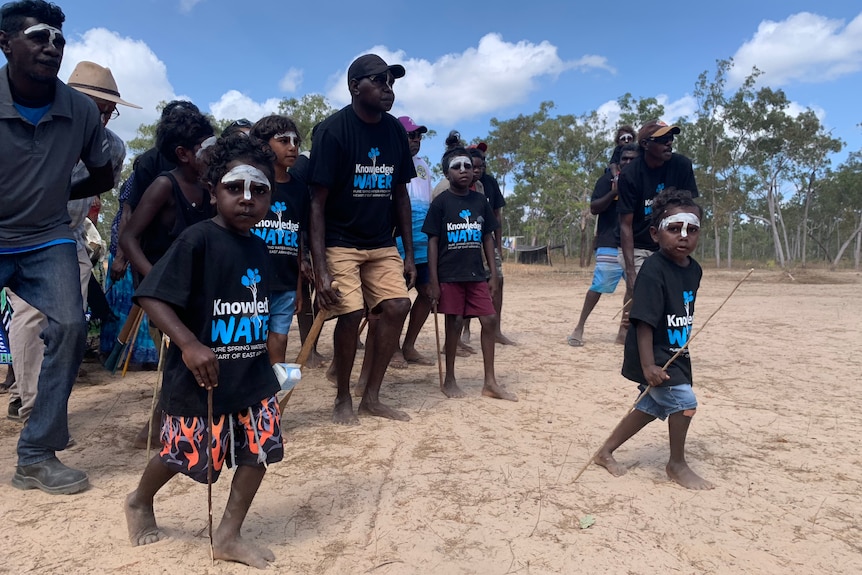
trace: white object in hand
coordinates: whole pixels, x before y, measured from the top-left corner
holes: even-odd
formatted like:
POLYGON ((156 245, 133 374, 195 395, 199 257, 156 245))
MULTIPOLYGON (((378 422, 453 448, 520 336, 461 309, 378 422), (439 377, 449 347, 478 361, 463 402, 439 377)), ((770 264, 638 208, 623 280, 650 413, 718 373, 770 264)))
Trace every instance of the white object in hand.
POLYGON ((292 390, 301 379, 301 367, 299 364, 291 363, 274 363, 272 368, 280 385, 282 391, 287 391, 292 390))

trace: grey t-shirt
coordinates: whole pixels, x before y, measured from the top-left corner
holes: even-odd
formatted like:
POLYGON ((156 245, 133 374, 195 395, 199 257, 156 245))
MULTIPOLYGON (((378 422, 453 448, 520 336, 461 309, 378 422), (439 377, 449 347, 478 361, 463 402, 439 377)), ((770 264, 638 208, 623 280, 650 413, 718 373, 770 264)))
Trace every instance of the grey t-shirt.
POLYGON ((71 186, 70 179, 73 168, 80 159, 89 168, 102 167, 111 161, 111 147, 96 106, 92 99, 68 87, 57 79, 55 98, 51 107, 36 126, 23 118, 15 107, 11 96, 6 66, 0 69, 0 199, 0 249, 18 249, 41 245, 54 240, 73 239, 66 207, 71 186))

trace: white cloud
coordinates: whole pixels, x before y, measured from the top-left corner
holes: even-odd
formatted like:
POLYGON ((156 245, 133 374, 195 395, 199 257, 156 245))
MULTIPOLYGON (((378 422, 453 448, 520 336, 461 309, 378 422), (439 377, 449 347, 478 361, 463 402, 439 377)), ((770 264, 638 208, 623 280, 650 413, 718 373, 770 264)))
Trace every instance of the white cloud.
MULTIPOLYGON (((664 113, 661 119, 668 123, 672 123, 684 116, 691 117, 697 108, 697 103, 694 97, 688 94, 676 100, 671 100, 669 96, 664 94, 660 94, 655 97, 658 103, 664 107, 664 113)), ((615 127, 619 125, 621 113, 621 108, 616 100, 610 100, 600 105, 597 109, 597 114, 606 119, 607 125, 615 127)), ((634 126, 636 130, 640 126, 634 126)))
POLYGON ((303 70, 291 67, 279 83, 279 87, 282 92, 289 93, 296 92, 301 85, 303 78, 303 70))
POLYGON ((266 115, 272 114, 277 112, 280 98, 270 98, 262 103, 258 103, 249 97, 236 90, 229 90, 216 102, 210 103, 209 108, 214 117, 220 120, 225 119, 229 119, 233 120, 243 118, 247 119, 254 122, 266 115))
MULTIPOLYGON (((391 64, 403 64, 408 74, 396 83, 396 103, 392 111, 394 115, 408 114, 428 124, 435 123, 449 125, 503 109, 526 100, 530 92, 534 90, 539 79, 546 76, 554 77, 569 70, 601 69, 611 73, 616 73, 603 56, 587 55, 575 61, 564 61, 558 56, 556 47, 546 41, 536 44, 524 41, 513 43, 504 41, 499 34, 488 34, 481 38, 477 47, 471 47, 461 53, 445 55, 433 62, 416 58, 408 58, 404 51, 392 51, 382 45, 369 49, 391 64)), ((337 107, 349 103, 345 67, 330 78, 330 87, 326 96, 337 107)))
POLYGON ((195 5, 196 5, 203 0, 180 0, 179 5, 180 11, 184 13, 189 13, 193 9, 195 5))
POLYGON ((779 22, 768 20, 762 21, 752 39, 741 46, 733 57, 735 66, 729 72, 730 82, 738 86, 755 66, 765 73, 759 81, 774 86, 783 85, 794 82, 825 82, 862 70, 862 12, 845 26, 844 20, 830 19, 816 14, 801 12, 779 22))
POLYGON ((143 41, 120 36, 116 33, 102 28, 95 28, 87 31, 79 38, 70 38, 66 47, 59 77, 65 81, 79 61, 87 60, 110 68, 123 100, 142 106, 141 110, 118 105, 121 115, 110 123, 108 127, 126 141, 135 137, 139 124, 151 123, 159 117, 156 107, 160 101, 167 101, 175 98, 174 90, 167 78, 166 66, 143 41))

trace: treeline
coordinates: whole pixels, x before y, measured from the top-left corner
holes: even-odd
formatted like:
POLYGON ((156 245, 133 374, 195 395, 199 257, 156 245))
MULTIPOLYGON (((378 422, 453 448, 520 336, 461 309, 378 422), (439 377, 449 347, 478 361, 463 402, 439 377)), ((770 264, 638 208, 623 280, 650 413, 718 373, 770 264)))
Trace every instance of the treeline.
MULTIPOLYGON (((705 218, 698 255, 701 261, 714 261, 715 267, 732 266, 734 261, 757 262, 786 267, 816 262, 859 269, 862 258, 862 150, 850 152, 842 163, 834 167, 830 158, 845 151, 845 143, 829 134, 811 109, 792 116, 789 101, 783 91, 756 85, 760 73, 756 68, 733 93, 727 90, 727 76, 733 61, 719 60, 711 77, 707 71, 698 77, 693 92, 698 107, 692 116, 676 120, 682 130, 673 147, 693 160, 705 218)), ((585 266, 590 262, 595 219, 588 211, 593 186, 608 165, 615 128, 626 123, 636 129, 652 118, 663 118, 665 109, 655 98, 635 99, 628 93, 617 100, 621 111, 618 125, 608 125, 606 118, 593 111, 579 115, 554 115, 555 103, 543 102, 535 113, 504 120, 492 118, 489 135, 474 140, 488 142, 488 167, 502 184, 510 182, 502 223, 504 236, 523 236, 529 245, 561 245, 585 266)), ((278 111, 295 119, 308 149, 314 124, 336 111, 321 94, 309 94, 299 98, 283 99, 278 111)), ((128 143, 133 154, 141 153, 153 145, 156 123, 139 126, 138 137, 128 143)), ((116 210, 116 194, 103 196, 103 237, 116 210)), ((218 132, 231 121, 212 121, 218 132)))
MULTIPOLYGON (((698 78, 693 93, 698 105, 693 115, 676 121, 682 130, 673 147, 693 160, 702 204, 706 213, 699 251, 700 260, 713 260, 716 267, 733 265, 734 260, 766 262, 785 267, 819 261, 834 269, 841 264, 859 269, 862 255, 862 151, 851 152, 842 164, 833 168, 830 157, 844 151, 845 143, 829 134, 811 109, 793 116, 785 92, 755 85, 760 72, 755 68, 735 92, 727 92, 727 77, 732 61, 718 61, 712 78, 706 71, 698 78)), ((608 164, 616 124, 612 127, 595 111, 580 115, 553 115, 554 102, 543 102, 537 112, 505 120, 492 119, 488 136, 490 168, 500 179, 515 183, 504 212, 504 235, 524 236, 528 244, 563 245, 586 266, 589 261, 594 222, 588 208, 593 186, 608 164)), ((618 100, 621 111, 619 123, 637 128, 650 119, 664 117, 664 107, 654 98, 638 100, 627 94, 618 100)))

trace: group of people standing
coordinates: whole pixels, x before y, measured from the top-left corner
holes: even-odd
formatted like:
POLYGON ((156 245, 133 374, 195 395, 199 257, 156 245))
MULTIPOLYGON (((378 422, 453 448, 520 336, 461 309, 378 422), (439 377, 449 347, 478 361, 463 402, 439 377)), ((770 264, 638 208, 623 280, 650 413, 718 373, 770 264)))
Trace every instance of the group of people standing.
MULTIPOLYGON (((360 414, 407 421, 410 415, 383 403, 379 396, 383 376, 397 350, 405 362, 433 364, 415 349, 416 337, 431 309, 445 314, 446 373, 440 389, 448 397, 464 397, 453 372, 456 355, 469 352, 464 318, 479 318, 484 366, 483 396, 513 401, 518 397, 495 380, 494 344, 512 342, 501 333, 502 275, 499 186, 485 171, 485 144, 468 147, 451 133, 441 163, 445 181, 434 194, 428 165, 417 156, 426 127, 389 114, 395 99, 394 85, 407 71, 371 53, 356 58, 346 73, 351 103, 314 127, 311 155, 300 153, 302 136, 292 119, 272 114, 255 123, 237 121, 217 138, 208 119, 191 102, 175 101, 164 108, 156 133, 156 148, 136 159, 134 174, 122 187, 123 210, 117 221, 117 248, 110 261, 112 282, 131 274, 133 302, 147 312, 154 341, 169 338, 156 426, 161 446, 124 504, 130 539, 137 546, 161 539, 153 508, 154 495, 178 472, 200 482, 214 481, 224 466, 237 467, 224 515, 213 539, 214 557, 265 568, 273 552, 242 540, 239 530, 269 465, 283 459, 277 377, 271 366, 284 361, 289 329, 296 309, 313 307, 302 281, 312 282, 319 311, 335 318, 331 374, 338 386, 332 417, 336 424, 356 425, 360 414), (363 316, 371 324, 355 412, 350 383, 363 316), (405 342, 398 340, 410 314, 405 342), (408 289, 419 291, 412 307, 408 289)), ((83 298, 67 201, 94 197, 116 186, 123 157, 106 125, 123 101, 108 69, 88 62, 67 86, 57 78, 64 47, 62 9, 41 0, 21 0, 0 7, 0 47, 8 61, 0 73, 0 283, 42 314, 44 349, 35 396, 20 436, 14 487, 72 494, 88 487, 87 473, 64 466, 55 455, 69 445, 67 403, 84 351, 83 298)), ((595 459, 615 475, 624 471, 610 454, 654 417, 671 417, 670 476, 688 488, 709 486, 686 466, 681 446, 695 406, 687 357, 667 372, 655 364, 688 335, 700 271, 689 255, 696 246, 700 212, 690 162, 672 153, 671 142, 680 129, 654 120, 637 132, 639 147, 621 146, 619 159, 597 189, 594 211, 603 215, 616 206, 620 272, 598 271, 591 292, 600 293, 624 272, 633 304, 627 317, 625 375, 659 391, 595 459), (664 309, 658 302, 671 300, 683 334, 659 340, 664 309), (656 251, 671 263, 650 272, 651 288, 633 278, 642 264, 646 275, 656 251)), ((568 341, 582 343, 583 322, 568 341)), ((611 263, 610 252, 602 252, 599 264, 611 263)))

